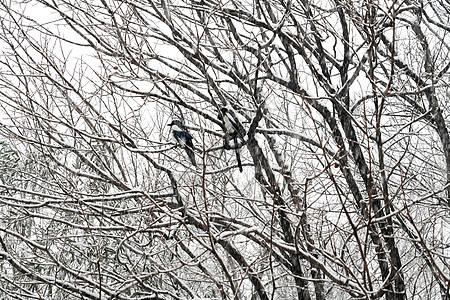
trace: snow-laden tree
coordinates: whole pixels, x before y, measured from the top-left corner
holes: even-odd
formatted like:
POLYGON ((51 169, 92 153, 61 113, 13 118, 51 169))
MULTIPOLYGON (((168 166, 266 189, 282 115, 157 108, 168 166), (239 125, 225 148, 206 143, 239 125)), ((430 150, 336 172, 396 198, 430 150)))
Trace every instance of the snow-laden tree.
POLYGON ((448 299, 450 294, 450 140, 449 133, 450 3, 443 1, 283 1, 193 1, 33 0, 25 1, 1 0, 0 31, 0 299, 448 299), (183 145, 172 141, 169 124, 176 119, 182 121, 193 138, 197 167, 191 164, 183 145), (236 119, 235 135, 229 132, 220 111, 225 106, 236 119), (236 151, 240 154, 244 172, 239 172, 236 151))

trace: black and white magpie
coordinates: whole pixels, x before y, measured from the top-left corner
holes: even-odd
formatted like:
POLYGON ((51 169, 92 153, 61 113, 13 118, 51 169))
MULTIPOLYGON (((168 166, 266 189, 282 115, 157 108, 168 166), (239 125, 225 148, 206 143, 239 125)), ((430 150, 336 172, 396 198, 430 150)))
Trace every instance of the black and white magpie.
MULTIPOLYGON (((241 173, 243 170, 241 161, 240 156, 238 144, 238 135, 243 141, 243 137, 239 129, 238 122, 237 118, 226 108, 222 107, 219 112, 218 117, 219 119, 223 121, 225 129, 226 129, 226 134, 233 138, 235 151, 239 169, 241 173)), ((228 148, 228 141, 226 140, 225 142, 228 148)))
POLYGON ((195 155, 193 150, 194 148, 192 140, 193 138, 187 130, 187 129, 180 120, 173 120, 170 124, 166 125, 171 127, 172 134, 174 138, 180 146, 184 148, 193 166, 194 166, 198 165, 196 164, 195 155))

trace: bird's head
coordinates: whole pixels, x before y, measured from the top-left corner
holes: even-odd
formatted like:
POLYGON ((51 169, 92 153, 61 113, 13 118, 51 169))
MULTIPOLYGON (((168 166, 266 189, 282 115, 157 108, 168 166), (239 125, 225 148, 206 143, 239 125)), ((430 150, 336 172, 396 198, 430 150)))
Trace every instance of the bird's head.
POLYGON ((174 125, 179 127, 182 128, 184 127, 181 121, 177 120, 172 120, 172 122, 166 125, 172 127, 173 125, 174 127, 174 125))

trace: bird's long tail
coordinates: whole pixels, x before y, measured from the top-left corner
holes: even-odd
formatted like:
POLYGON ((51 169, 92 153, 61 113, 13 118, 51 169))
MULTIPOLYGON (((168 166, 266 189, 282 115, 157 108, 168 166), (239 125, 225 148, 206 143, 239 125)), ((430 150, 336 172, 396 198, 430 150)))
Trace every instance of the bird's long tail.
POLYGON ((234 137, 234 142, 236 157, 238 163, 239 171, 242 172, 243 172, 243 170, 240 156, 238 144, 237 134, 235 134, 234 137))
POLYGON ((195 154, 194 154, 193 150, 187 147, 185 147, 186 152, 193 166, 197 166, 195 158, 195 154))
POLYGON ((187 140, 185 145, 184 146, 186 152, 193 166, 197 166, 195 158, 195 155, 193 150, 194 148, 192 141, 193 140, 187 140))

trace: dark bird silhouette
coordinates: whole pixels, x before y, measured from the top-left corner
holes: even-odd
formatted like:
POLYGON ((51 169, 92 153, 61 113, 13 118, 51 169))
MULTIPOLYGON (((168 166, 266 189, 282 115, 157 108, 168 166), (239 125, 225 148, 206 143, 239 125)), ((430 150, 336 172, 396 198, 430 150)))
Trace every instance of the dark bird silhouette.
MULTIPOLYGON (((238 135, 243 141, 243 137, 239 130, 238 121, 234 115, 230 113, 230 112, 227 108, 223 107, 219 110, 218 118, 223 121, 224 126, 226 130, 226 134, 232 138, 234 142, 234 147, 238 164, 238 166, 241 173, 243 170, 239 152, 238 135)), ((226 147, 229 147, 228 141, 226 139, 225 144, 226 142, 226 147)))
POLYGON ((166 125, 171 127, 172 134, 175 139, 180 146, 184 148, 193 166, 194 166, 198 165, 196 164, 195 155, 193 150, 194 148, 192 140, 193 139, 189 132, 188 132, 186 127, 185 127, 181 121, 177 120, 173 120, 170 124, 166 125))

